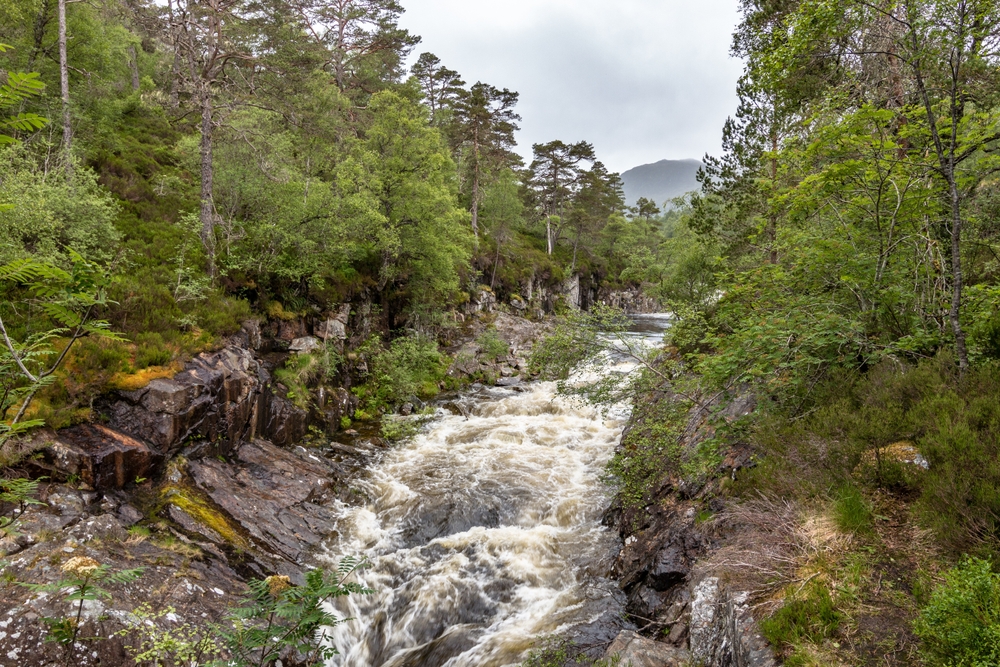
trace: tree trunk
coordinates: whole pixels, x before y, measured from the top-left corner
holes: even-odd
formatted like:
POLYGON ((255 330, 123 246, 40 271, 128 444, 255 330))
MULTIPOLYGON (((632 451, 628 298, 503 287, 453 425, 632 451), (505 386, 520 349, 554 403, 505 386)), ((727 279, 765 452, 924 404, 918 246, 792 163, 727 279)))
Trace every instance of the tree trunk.
POLYGON ((209 261, 209 274, 215 276, 214 234, 215 218, 213 194, 213 113, 210 84, 203 80, 200 85, 201 109, 201 139, 200 146, 201 172, 200 219, 202 227, 201 236, 209 261))
POLYGON ((477 241, 479 237, 478 220, 479 196, 480 179, 478 158, 474 170, 472 188, 472 202, 471 206, 472 224, 474 235, 477 241))
POLYGON ((58 0, 58 40, 59 58, 63 127, 63 146, 67 172, 70 173, 72 169, 71 151, 72 147, 72 129, 70 111, 70 102, 68 76, 67 44, 66 9, 66 0, 58 0))
MULTIPOLYGON (((777 239, 777 221, 776 211, 769 211, 767 230, 767 240, 769 247, 769 262, 774 265, 778 264, 777 239)), ((777 192, 778 159, 777 155, 778 147, 778 137, 777 128, 772 127, 771 134, 771 146, 772 154, 770 162, 770 169, 772 193, 772 201, 777 192)))
POLYGON ((129 65, 131 73, 131 83, 133 91, 138 91, 140 88, 140 77, 137 59, 137 53, 133 44, 128 47, 129 65))
POLYGON ((552 232, 551 216, 547 216, 546 221, 546 229, 547 251, 547 255, 552 255, 553 251, 552 232))
POLYGON ((172 0, 168 0, 168 7, 170 26, 170 32, 174 54, 171 69, 169 104, 172 109, 177 109, 179 105, 180 71, 181 61, 181 54, 177 29, 175 25, 173 6, 172 0))
POLYGON ((952 267, 952 300, 949 314, 955 339, 956 354, 958 358, 960 372, 964 374, 969 367, 969 362, 966 341, 966 335, 961 323, 961 310, 964 278, 962 271, 961 244, 962 223, 960 205, 960 196, 953 171, 950 180, 951 217, 952 226, 951 235, 952 255, 951 259, 952 267))

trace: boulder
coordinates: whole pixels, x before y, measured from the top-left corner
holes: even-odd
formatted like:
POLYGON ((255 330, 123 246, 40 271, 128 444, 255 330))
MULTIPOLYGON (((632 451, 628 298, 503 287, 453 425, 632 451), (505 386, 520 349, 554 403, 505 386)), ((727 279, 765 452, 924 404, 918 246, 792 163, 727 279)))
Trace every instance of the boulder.
POLYGON ((279 446, 289 446, 301 440, 306 434, 309 416, 305 410, 296 406, 292 401, 273 393, 269 399, 266 417, 260 434, 279 446))
POLYGON ((96 424, 82 424, 58 432, 46 451, 46 461, 58 472, 65 477, 74 476, 95 489, 104 490, 119 489, 138 478, 147 477, 162 460, 161 454, 145 443, 135 438, 105 426, 96 424))
POLYGON ((740 665, 748 667, 776 667, 777 663, 769 646, 762 636, 750 611, 749 596, 746 592, 734 592, 729 590, 715 577, 707 577, 694 586, 692 593, 690 620, 690 643, 691 655, 695 663, 710 667, 728 667, 732 665, 740 665))
POLYGON ((690 663, 690 655, 688 651, 643 637, 631 630, 623 630, 610 645, 604 657, 610 661, 617 657, 620 662, 614 664, 629 665, 633 667, 682 667, 690 663))
POLYGON ((292 341, 289 347, 289 351, 297 353, 309 353, 320 349, 322 345, 319 339, 313 336, 307 336, 305 337, 297 338, 292 341))

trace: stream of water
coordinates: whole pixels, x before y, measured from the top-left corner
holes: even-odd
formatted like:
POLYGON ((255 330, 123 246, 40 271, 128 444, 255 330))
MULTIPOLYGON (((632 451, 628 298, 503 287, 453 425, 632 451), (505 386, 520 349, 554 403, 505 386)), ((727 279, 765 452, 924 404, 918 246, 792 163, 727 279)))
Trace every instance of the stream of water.
MULTIPOLYGON (((558 396, 554 383, 536 382, 512 389, 483 388, 463 394, 449 411, 442 407, 424 431, 377 462, 361 485, 369 503, 343 507, 338 534, 327 549, 332 562, 346 555, 365 555, 372 565, 358 576, 375 594, 349 597, 338 604, 338 613, 355 619, 332 629, 333 642, 341 654, 332 663, 345 667, 501 667, 519 664, 538 636, 560 634, 621 610, 617 585, 605 577, 616 549, 616 534, 600 524, 610 491, 601 480, 603 468, 612 455, 628 416, 626 408, 604 412, 558 396)), ((667 320, 648 316, 637 321, 635 336, 659 341, 667 320)))

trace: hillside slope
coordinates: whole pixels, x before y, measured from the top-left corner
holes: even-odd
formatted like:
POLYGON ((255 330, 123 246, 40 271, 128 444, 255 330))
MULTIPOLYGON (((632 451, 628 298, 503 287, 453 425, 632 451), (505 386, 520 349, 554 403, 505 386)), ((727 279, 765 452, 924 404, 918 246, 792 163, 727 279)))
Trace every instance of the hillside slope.
POLYGON ((621 176, 624 183, 624 190, 627 204, 631 206, 642 196, 659 204, 699 188, 696 178, 697 171, 703 164, 697 160, 689 159, 687 160, 662 160, 656 163, 639 166, 625 172, 621 176))

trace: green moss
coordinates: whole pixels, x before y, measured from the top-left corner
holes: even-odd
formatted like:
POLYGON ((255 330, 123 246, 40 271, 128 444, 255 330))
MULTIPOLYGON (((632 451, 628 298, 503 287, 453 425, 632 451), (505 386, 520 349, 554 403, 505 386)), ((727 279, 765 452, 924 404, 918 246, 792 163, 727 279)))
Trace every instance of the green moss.
POLYGON ((228 543, 242 550, 249 550, 249 543, 239 530, 221 510, 217 509, 211 502, 200 497, 196 492, 182 486, 169 486, 162 489, 163 497, 167 504, 171 504, 182 510, 198 523, 212 530, 219 535, 228 543))

